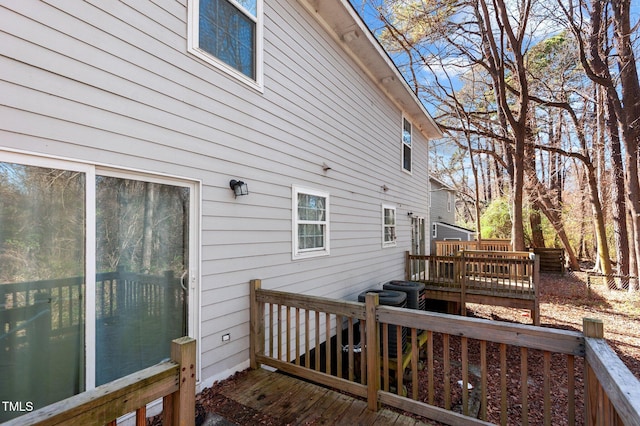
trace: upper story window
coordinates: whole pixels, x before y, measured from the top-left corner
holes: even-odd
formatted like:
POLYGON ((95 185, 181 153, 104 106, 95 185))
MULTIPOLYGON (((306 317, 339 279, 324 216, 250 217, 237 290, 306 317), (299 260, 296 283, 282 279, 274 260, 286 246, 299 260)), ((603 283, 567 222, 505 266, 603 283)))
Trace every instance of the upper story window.
POLYGON ((262 83, 262 30, 261 26, 262 6, 262 0, 190 0, 190 22, 189 51, 200 58, 237 77, 259 87, 262 83))
POLYGON ((403 118, 402 137, 402 162, 404 171, 412 172, 412 127, 410 122, 405 118, 403 118))
POLYGON ((452 210, 452 196, 451 192, 447 192, 447 212, 451 212, 452 210))
POLYGON ((293 259, 317 256, 329 255, 329 194, 325 192, 315 190, 296 187, 294 185, 293 190, 293 255, 293 259))
POLYGON ((395 206, 383 205, 383 247, 391 247, 396 246, 396 210, 395 206))

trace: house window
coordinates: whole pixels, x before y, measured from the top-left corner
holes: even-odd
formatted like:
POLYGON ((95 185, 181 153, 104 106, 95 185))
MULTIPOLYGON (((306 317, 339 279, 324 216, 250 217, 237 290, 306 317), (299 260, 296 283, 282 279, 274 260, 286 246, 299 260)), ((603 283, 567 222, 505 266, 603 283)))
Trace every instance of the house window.
POLYGON ((452 196, 451 192, 447 192, 447 212, 451 212, 452 210, 452 196))
POLYGON ((292 208, 293 212, 293 258, 295 259, 326 255, 329 255, 329 194, 325 192, 297 187, 293 186, 293 204, 292 208))
POLYGON ((383 247, 392 247, 396 246, 396 210, 395 206, 391 206, 383 205, 382 211, 383 213, 383 247))
POLYGON ((432 238, 437 238, 437 224, 433 223, 435 224, 432 224, 432 238))
MULTIPOLYGON (((171 339, 194 333, 195 316, 195 291, 189 292, 189 276, 195 276, 196 265, 194 241, 195 183, 103 170, 90 165, 7 154, 0 163, 0 224, 0 343, 3 361, 0 365, 0 400, 31 401, 36 409, 153 365, 170 356, 171 339)), ((20 414, 0 410, 0 423, 20 414)))
POLYGON ((403 118, 402 139, 402 162, 404 171, 412 172, 412 127, 410 122, 405 118, 403 118))
POLYGON ((262 0, 190 0, 190 26, 189 49, 191 53, 230 73, 255 84, 261 85, 261 60, 262 32, 261 28, 262 0))

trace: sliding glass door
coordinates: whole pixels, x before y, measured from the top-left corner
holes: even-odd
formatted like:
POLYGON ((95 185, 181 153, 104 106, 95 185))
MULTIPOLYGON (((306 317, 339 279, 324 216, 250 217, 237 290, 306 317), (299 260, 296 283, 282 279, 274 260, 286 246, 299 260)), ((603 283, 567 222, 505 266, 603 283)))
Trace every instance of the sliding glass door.
POLYGON ((21 408, 40 407, 83 391, 84 356, 83 347, 85 308, 83 302, 85 267, 85 174, 72 171, 0 162, 0 401, 11 402, 0 407, 0 423, 21 414, 21 408))
POLYGON ((14 401, 12 410, 0 410, 0 422, 25 413, 18 407, 35 409, 155 364, 170 356, 170 340, 189 333, 189 287, 193 284, 192 245, 195 183, 102 170, 90 166, 54 161, 56 167, 43 167, 38 163, 53 163, 28 157, 25 163, 0 161, 0 379, 0 401, 14 401))
POLYGON ((186 334, 188 252, 189 218, 189 188, 107 176, 96 176, 96 385, 100 385, 154 364, 168 357, 171 340, 186 334))

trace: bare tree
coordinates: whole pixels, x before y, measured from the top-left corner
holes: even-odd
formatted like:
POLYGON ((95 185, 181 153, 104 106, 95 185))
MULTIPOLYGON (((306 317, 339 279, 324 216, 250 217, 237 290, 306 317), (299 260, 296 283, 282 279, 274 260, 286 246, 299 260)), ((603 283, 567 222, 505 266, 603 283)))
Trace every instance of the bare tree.
MULTIPOLYGON (((575 35, 582 65, 588 78, 603 88, 606 94, 607 102, 609 136, 614 149, 621 132, 624 152, 626 207, 628 209, 631 237, 629 270, 632 275, 638 276, 638 259, 640 259, 640 183, 638 175, 638 145, 640 141, 640 99, 640 87, 631 36, 632 32, 630 20, 630 0, 592 0, 589 5, 585 4, 566 6, 563 1, 559 0, 558 4, 563 12, 568 26, 575 35), (612 53, 607 44, 607 36, 610 23, 613 27, 615 56, 619 80, 614 74, 609 64, 609 58, 612 53), (613 126, 614 116, 618 126, 613 126)), ((618 210, 616 220, 622 222, 619 211, 621 202, 617 198, 618 210)), ((623 172, 615 169, 614 176, 623 172)), ((614 168, 620 166, 614 162, 614 168)))

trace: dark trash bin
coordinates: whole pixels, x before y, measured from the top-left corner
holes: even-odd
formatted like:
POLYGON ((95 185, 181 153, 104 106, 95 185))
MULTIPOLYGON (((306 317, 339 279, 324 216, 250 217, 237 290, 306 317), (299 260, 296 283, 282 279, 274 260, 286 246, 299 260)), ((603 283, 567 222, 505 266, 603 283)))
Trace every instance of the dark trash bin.
MULTIPOLYGON (((407 294, 404 292, 382 289, 370 289, 359 294, 358 299, 359 302, 365 302, 367 292, 368 293, 377 293, 379 298, 379 305, 399 307, 406 307, 407 294)), ((388 326, 389 343, 389 358, 397 358, 397 334, 395 325, 389 324, 388 326)), ((407 338, 407 329, 403 327, 401 334, 401 343, 402 351, 406 350, 407 338)), ((383 342, 381 340, 381 352, 383 342)), ((382 337, 382 327, 380 331, 382 337)))

